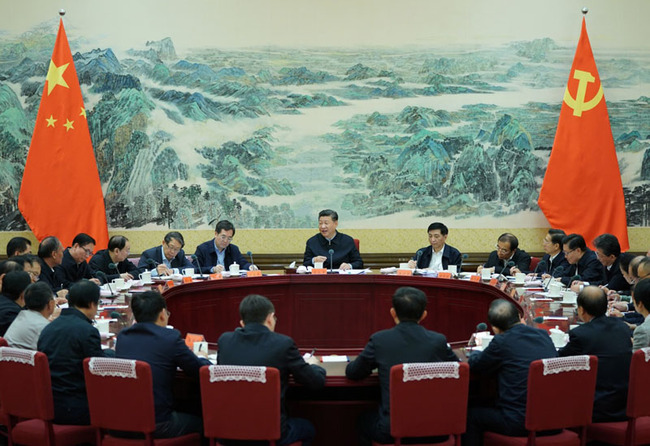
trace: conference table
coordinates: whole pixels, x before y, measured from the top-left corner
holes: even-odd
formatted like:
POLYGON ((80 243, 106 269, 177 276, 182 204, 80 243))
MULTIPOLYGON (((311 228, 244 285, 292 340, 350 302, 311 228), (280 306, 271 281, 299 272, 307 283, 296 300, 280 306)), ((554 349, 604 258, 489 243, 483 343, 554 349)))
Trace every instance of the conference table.
MULTIPOLYGON (((315 347, 317 356, 334 354, 345 355, 358 355, 374 332, 394 326, 390 313, 392 295, 399 287, 410 286, 422 290, 428 298, 427 317, 421 322, 424 327, 445 334, 452 346, 460 347, 465 345, 479 323, 486 321, 489 304, 496 298, 510 299, 510 294, 484 282, 426 277, 371 274, 354 275, 336 274, 317 275, 282 274, 259 277, 243 277, 193 282, 174 286, 164 291, 172 325, 184 335, 188 333, 202 334, 210 344, 215 343, 223 332, 239 328, 239 303, 248 294, 260 294, 267 297, 273 302, 278 320, 275 331, 292 337, 302 352, 311 352, 315 347)), ((287 401, 291 415, 310 419, 318 430, 315 444, 357 445, 357 434, 355 428, 356 419, 362 412, 377 409, 380 396, 377 375, 355 382, 345 378, 345 363, 324 364, 328 372, 325 389, 312 392, 299 385, 292 385, 288 392, 287 401)), ((187 394, 193 391, 190 387, 178 392, 187 394)))

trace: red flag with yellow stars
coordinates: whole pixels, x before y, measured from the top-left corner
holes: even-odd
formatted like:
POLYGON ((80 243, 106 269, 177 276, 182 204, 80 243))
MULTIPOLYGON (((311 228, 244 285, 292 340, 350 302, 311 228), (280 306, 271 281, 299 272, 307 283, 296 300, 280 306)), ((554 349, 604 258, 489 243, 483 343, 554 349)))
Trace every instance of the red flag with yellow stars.
POLYGON ((17 206, 37 239, 41 240, 47 236, 57 236, 64 246, 69 246, 77 233, 86 233, 96 239, 96 249, 107 247, 108 235, 104 202, 98 171, 87 122, 86 112, 76 71, 62 20, 61 19, 26 162, 17 206))
POLYGON ((538 201, 540 207, 552 227, 562 229, 566 232, 581 234, 593 249, 593 239, 603 233, 611 233, 617 237, 623 251, 629 250, 625 204, 621 177, 604 94, 587 33, 585 19, 583 18, 581 33, 565 92, 553 146, 538 201))

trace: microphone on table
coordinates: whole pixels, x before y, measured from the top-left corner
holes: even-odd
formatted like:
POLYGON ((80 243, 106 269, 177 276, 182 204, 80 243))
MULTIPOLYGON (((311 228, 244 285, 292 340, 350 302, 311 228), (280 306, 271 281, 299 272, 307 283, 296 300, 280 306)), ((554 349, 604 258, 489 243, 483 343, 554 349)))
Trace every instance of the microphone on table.
MULTIPOLYGON (((251 265, 254 265, 252 252, 249 250, 248 252, 247 250, 247 255, 249 256, 251 265)), ((250 267, 249 268, 250 270, 250 267)))
POLYGON ((548 286, 552 280, 556 277, 556 273, 560 278, 564 271, 564 267, 562 266, 557 266, 555 269, 554 268, 550 274, 552 276, 547 280, 545 284, 543 284, 545 289, 548 289, 548 286))
POLYGON ((464 253, 463 255, 462 253, 460 265, 458 271, 460 273, 462 271, 463 261, 467 259, 469 256, 468 254, 464 253))
POLYGON ((203 272, 199 261, 197 256, 194 254, 191 255, 192 260, 196 261, 196 263, 198 267, 201 280, 203 277, 203 272))
POLYGON ((118 267, 116 263, 109 263, 108 266, 109 269, 114 269, 117 273, 118 276, 122 275, 121 274, 118 267))
POLYGON ((109 289, 109 290, 112 294, 114 292, 110 289, 110 285, 108 279, 106 275, 103 271, 97 270, 94 274, 98 279, 103 280, 104 283, 108 285, 109 289))
POLYGON ((501 271, 498 277, 497 276, 498 281, 502 282, 507 280, 507 278, 504 273, 504 272, 506 268, 510 268, 516 264, 512 261, 507 261, 501 271))
POLYGON ((121 328, 125 328, 127 325, 127 323, 121 313, 117 311, 113 311, 110 313, 110 317, 119 320, 117 321, 121 324, 121 328))
POLYGON ((147 259, 146 262, 148 266, 149 266, 151 270, 156 269, 156 267, 160 264, 153 259, 147 259))
POLYGON ((416 253, 415 259, 416 263, 416 268, 418 268, 418 264, 420 259, 423 254, 424 249, 427 249, 425 248, 420 248, 416 253))
POLYGON ((541 260, 536 266, 536 267, 533 272, 533 273, 536 277, 538 269, 540 269, 540 267, 543 267, 544 271, 547 267, 547 264, 545 260, 541 260))
POLYGON ((328 252, 330 256, 330 272, 333 272, 333 258, 334 250, 330 248, 328 252))
POLYGON ((470 347, 476 346, 476 339, 478 335, 479 332, 486 331, 488 330, 488 327, 486 323, 482 322, 478 324, 477 324, 476 328, 475 333, 473 333, 469 340, 468 345, 470 347))

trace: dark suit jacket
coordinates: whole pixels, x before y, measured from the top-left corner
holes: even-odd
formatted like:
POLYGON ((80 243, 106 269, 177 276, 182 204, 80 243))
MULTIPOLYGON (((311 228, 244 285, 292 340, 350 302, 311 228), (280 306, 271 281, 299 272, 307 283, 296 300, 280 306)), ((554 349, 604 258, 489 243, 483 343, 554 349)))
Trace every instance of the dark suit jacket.
POLYGON ((18 314, 23 308, 12 299, 4 295, 0 294, 0 336, 4 336, 9 327, 14 320, 18 314))
MULTIPOLYGON (((149 259, 153 259, 156 263, 156 265, 163 264, 163 257, 161 245, 148 249, 142 253, 138 264, 138 268, 147 269, 152 269, 147 262, 149 259)), ((171 261, 171 267, 181 270, 185 268, 193 268, 194 266, 186 257, 185 252, 181 249, 171 261)))
POLYGON ((200 366, 211 364, 208 360, 198 358, 187 346, 181 336, 179 331, 159 326, 153 323, 136 323, 132 327, 122 330, 118 336, 116 346, 116 357, 121 358, 145 361, 150 365, 152 373, 156 423, 168 421, 171 416, 173 401, 173 383, 176 375, 178 366, 189 376, 198 379, 200 366))
POLYGON ((318 389, 323 387, 325 383, 325 370, 321 367, 307 364, 303 359, 291 337, 270 331, 265 325, 254 323, 249 323, 242 329, 222 334, 218 341, 218 353, 217 358, 218 364, 274 367, 279 370, 281 379, 281 420, 283 437, 286 433, 286 425, 287 415, 285 405, 285 397, 288 385, 289 374, 291 374, 297 382, 311 389, 318 389))
POLYGON ((625 279, 620 269, 620 257, 617 257, 615 261, 609 269, 605 268, 604 267, 606 278, 605 284, 609 290, 623 291, 629 291, 631 287, 629 283, 625 279))
POLYGON ((46 326, 42 331, 37 344, 39 350, 47 355, 50 369, 56 423, 65 424, 89 424, 88 407, 83 368, 83 359, 90 357, 102 357, 106 355, 101 347, 100 334, 89 319, 80 311, 75 308, 67 308, 62 310, 60 316, 46 326))
MULTIPOLYGON (((200 264, 201 273, 211 273, 211 268, 217 265, 217 255, 215 251, 214 238, 197 246, 195 253, 197 260, 193 260, 194 267, 198 269, 200 264)), ((224 267, 226 271, 230 268, 228 267, 235 262, 240 265, 240 269, 244 269, 247 270, 251 265, 241 253, 239 249, 236 245, 230 244, 225 248, 224 267)))
MULTIPOLYGON (((458 271, 461 272, 462 260, 462 255, 457 249, 449 245, 445 244, 443 249, 442 260, 443 269, 448 269, 449 264, 458 266, 458 271)), ((427 268, 430 264, 433 252, 433 246, 429 246, 420 249, 418 252, 423 252, 417 262, 417 268, 427 268)), ((412 259, 417 260, 417 252, 412 259)))
POLYGON ((523 250, 517 249, 510 260, 502 260, 498 258, 497 250, 491 252, 486 263, 484 265, 485 268, 495 268, 495 273, 497 274, 501 273, 506 276, 511 275, 511 267, 505 268, 505 263, 509 261, 514 261, 514 266, 524 273, 529 271, 531 259, 530 255, 523 250))
POLYGON ((108 249, 104 249, 97 252, 90 260, 89 265, 94 271, 101 271, 105 273, 108 281, 112 281, 114 279, 119 278, 121 273, 130 273, 135 279, 139 279, 139 274, 143 271, 132 262, 130 260, 126 259, 116 264, 119 275, 114 268, 109 268, 109 264, 115 262, 112 262, 108 249))
POLYGON ((41 272, 39 276, 39 280, 48 284, 55 293, 62 289, 60 281, 57 281, 54 270, 47 265, 44 260, 39 257, 39 261, 41 265, 41 272))
POLYGON ((94 271, 85 260, 78 264, 75 261, 71 256, 69 252, 70 247, 64 251, 62 263, 54 268, 54 274, 57 282, 61 283, 63 288, 69 288, 74 283, 80 280, 94 278, 94 271))
POLYGON ((390 395, 389 391, 390 371, 391 367, 398 364, 417 362, 459 361, 457 357, 447 344, 445 336, 426 329, 415 322, 403 322, 390 329, 383 330, 373 334, 364 349, 358 357, 346 366, 346 376, 350 379, 357 380, 369 376, 374 368, 378 369, 381 391, 380 422, 380 428, 383 433, 390 436, 390 395))
POLYGON ((547 332, 521 324, 517 324, 503 333, 495 336, 483 352, 473 353, 468 360, 471 374, 496 374, 498 383, 498 398, 496 407, 509 424, 524 428, 527 396, 527 386, 529 366, 532 361, 540 359, 557 357, 557 352, 547 332))
POLYGON ((351 265, 353 269, 359 269, 363 268, 363 262, 359 252, 355 246, 353 238, 347 235, 337 232, 335 236, 330 242, 319 233, 307 240, 303 264, 306 266, 313 266, 313 258, 317 256, 324 256, 328 259, 324 263, 324 268, 330 268, 330 257, 329 250, 333 248, 334 252, 332 256, 334 269, 339 268, 342 263, 347 263, 351 265))
POLYGON ((538 268, 537 273, 540 274, 550 274, 554 277, 558 277, 562 274, 566 273, 570 270, 571 266, 566 259, 563 251, 560 252, 551 263, 549 254, 545 254, 540 261, 540 265, 542 261, 548 266, 544 267, 542 266, 538 268), (563 270, 557 270, 561 266, 563 270))
POLYGON ((559 351, 559 356, 582 355, 594 355, 598 357, 598 369, 593 414, 593 422, 625 420, 629 371, 632 352, 632 345, 629 328, 617 318, 601 316, 575 328, 569 332, 569 343, 559 351))
POLYGON ((600 285, 605 283, 606 278, 603 266, 597 258, 595 252, 587 248, 584 254, 576 264, 570 265, 570 269, 563 274, 561 280, 565 285, 569 286, 573 277, 577 274, 580 276, 580 280, 588 282, 592 285, 600 285))

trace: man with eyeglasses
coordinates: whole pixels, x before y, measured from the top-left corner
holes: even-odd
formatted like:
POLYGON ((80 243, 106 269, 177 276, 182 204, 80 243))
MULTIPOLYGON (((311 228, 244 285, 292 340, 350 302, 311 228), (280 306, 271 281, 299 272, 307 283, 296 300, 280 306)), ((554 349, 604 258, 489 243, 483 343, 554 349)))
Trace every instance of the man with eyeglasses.
POLYGON ((197 246, 195 253, 196 258, 193 262, 196 269, 200 268, 202 273, 220 273, 225 270, 227 271, 232 263, 237 263, 242 270, 258 270, 257 266, 248 262, 246 258, 242 255, 240 249, 232 243, 235 233, 235 228, 233 224, 227 220, 221 220, 216 224, 215 231, 215 237, 197 246))
POLYGON ((61 264, 55 267, 54 270, 56 281, 61 283, 61 288, 67 289, 74 283, 83 279, 87 279, 101 286, 99 279, 95 278, 95 272, 88 264, 86 260, 92 256, 96 242, 90 235, 83 233, 78 233, 72 241, 72 245, 64 251, 61 264))
POLYGON ((184 238, 179 232, 173 231, 166 234, 162 242, 161 246, 154 247, 146 250, 142 253, 138 264, 138 268, 143 269, 152 269, 152 276, 166 276, 174 273, 173 269, 177 269, 180 271, 185 268, 193 268, 194 266, 186 257, 185 253, 182 248, 184 247, 184 238))
MULTIPOLYGON (((600 285, 605 283, 606 279, 604 268, 594 252, 587 247, 583 236, 576 234, 570 234, 563 238, 563 250, 567 261, 571 266, 569 270, 565 272, 561 278, 562 283, 567 286, 580 282, 584 285, 600 285), (579 275, 578 281, 574 278, 579 275)), ((574 291, 580 291, 580 288, 574 291)))
POLYGON ((510 233, 505 233, 499 236, 496 247, 495 245, 496 250, 491 252, 486 263, 478 267, 477 272, 479 273, 485 268, 492 268, 495 274, 512 275, 521 272, 528 272, 529 270, 531 259, 530 255, 523 250, 518 249, 518 241, 517 237, 510 233), (508 266, 511 261, 512 265, 508 266))

